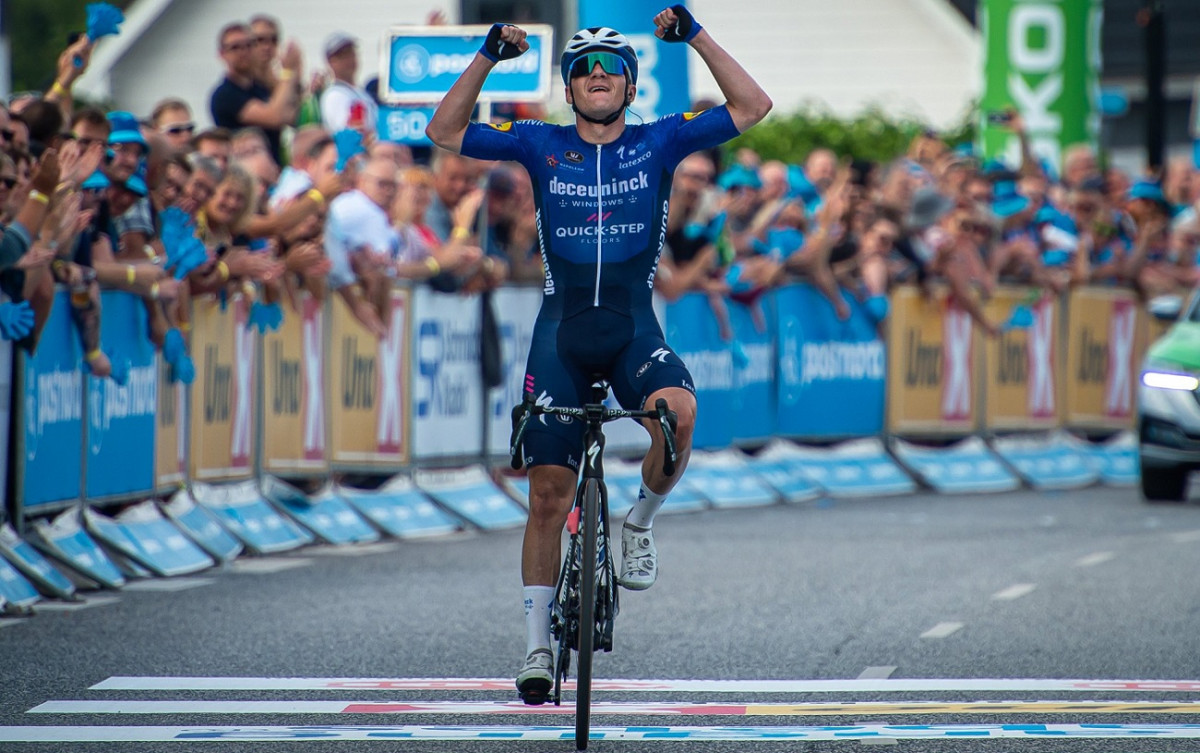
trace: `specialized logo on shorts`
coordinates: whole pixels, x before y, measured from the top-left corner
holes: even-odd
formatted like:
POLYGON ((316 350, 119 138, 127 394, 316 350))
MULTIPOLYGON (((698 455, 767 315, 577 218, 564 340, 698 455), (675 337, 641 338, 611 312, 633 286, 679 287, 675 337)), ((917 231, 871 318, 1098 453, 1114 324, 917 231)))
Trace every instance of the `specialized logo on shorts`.
POLYGON ((637 371, 634 377, 641 378, 651 365, 651 362, 645 362, 637 371))
POLYGON ((552 169, 557 167, 559 163, 556 157, 552 155, 546 155, 545 160, 547 165, 552 169))
POLYGON ((497 124, 490 123, 486 124, 496 130, 503 132, 507 132, 511 130, 514 122, 510 122, 506 122, 497 124))
POLYGON ((569 150, 564 153, 565 159, 569 162, 575 163, 577 164, 582 162, 584 158, 580 152, 572 150, 569 150))

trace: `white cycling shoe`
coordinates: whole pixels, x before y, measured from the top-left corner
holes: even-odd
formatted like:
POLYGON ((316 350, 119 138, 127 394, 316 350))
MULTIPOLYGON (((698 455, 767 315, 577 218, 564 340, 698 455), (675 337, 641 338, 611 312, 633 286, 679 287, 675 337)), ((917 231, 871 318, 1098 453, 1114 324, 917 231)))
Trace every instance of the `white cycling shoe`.
POLYGON ((650 588, 657 578, 657 555, 652 530, 648 528, 642 528, 625 523, 622 528, 622 556, 621 567, 618 583, 626 589, 638 591, 650 588))
POLYGON ((519 696, 526 705, 542 705, 547 701, 553 684, 553 672, 554 660, 552 652, 545 648, 539 648, 530 652, 516 678, 516 685, 519 696))

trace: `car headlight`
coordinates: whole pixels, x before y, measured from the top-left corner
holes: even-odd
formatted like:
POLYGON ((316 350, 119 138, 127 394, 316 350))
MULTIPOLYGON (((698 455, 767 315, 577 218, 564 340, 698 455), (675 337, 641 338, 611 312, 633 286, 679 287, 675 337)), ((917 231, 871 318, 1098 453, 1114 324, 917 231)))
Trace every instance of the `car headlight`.
POLYGON ((1156 370, 1147 370, 1142 373, 1141 378, 1142 383, 1147 387, 1170 390, 1193 391, 1200 387, 1200 378, 1190 374, 1156 370))

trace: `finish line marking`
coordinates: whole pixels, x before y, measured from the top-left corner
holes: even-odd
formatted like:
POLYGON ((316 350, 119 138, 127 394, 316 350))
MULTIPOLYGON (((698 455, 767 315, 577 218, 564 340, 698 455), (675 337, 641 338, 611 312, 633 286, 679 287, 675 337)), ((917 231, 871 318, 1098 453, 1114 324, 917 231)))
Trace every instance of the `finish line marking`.
MULTIPOLYGON (((864 702, 839 703, 833 702, 725 704, 721 703, 629 703, 601 702, 592 704, 592 714, 624 715, 773 716, 854 716, 944 714, 1071 713, 1106 714, 1200 714, 1200 701, 990 701, 956 702, 917 701, 896 703, 864 702)), ((570 715, 575 713, 575 704, 528 706, 520 702, 458 701, 415 702, 341 701, 236 701, 116 700, 110 701, 59 700, 44 702, 27 713, 62 714, 367 714, 483 715, 506 714, 570 715)))
MULTIPOLYGON (((542 741, 574 739, 574 727, 532 726, 408 726, 275 726, 243 727, 207 726, 22 726, 0 727, 0 742, 193 742, 197 741, 272 742, 403 740, 513 740, 542 741)), ((688 726, 638 727, 599 727, 591 729, 590 740, 648 740, 671 741, 860 740, 1039 738, 1111 738, 1200 739, 1200 725, 1016 724, 1012 725, 897 725, 703 727, 688 726)))
MULTIPOLYGON (((801 680, 674 680, 594 679, 592 685, 594 691, 645 692, 737 693, 921 692, 1062 691, 1181 692, 1200 693, 1200 681, 1168 680, 1007 679, 867 679, 801 680)), ((152 677, 114 676, 92 686, 90 690, 176 690, 199 691, 321 690, 512 691, 512 678, 280 678, 258 677, 152 677)), ((564 682, 564 689, 574 690, 574 680, 564 682)))

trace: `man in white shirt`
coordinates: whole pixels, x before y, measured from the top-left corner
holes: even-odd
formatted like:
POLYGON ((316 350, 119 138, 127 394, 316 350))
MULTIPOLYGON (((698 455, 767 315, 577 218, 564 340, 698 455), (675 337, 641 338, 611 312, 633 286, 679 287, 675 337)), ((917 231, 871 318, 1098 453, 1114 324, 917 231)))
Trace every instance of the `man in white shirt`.
POLYGON ((348 129, 365 133, 375 133, 378 114, 376 104, 369 94, 354 83, 358 68, 357 39, 343 32, 335 32, 327 36, 324 47, 327 62, 334 79, 321 95, 320 104, 323 126, 331 133, 348 129))

